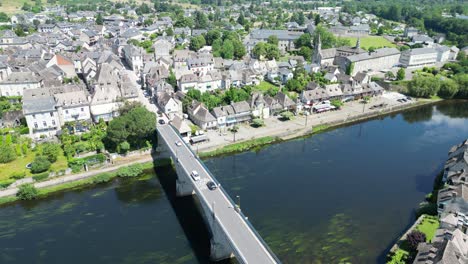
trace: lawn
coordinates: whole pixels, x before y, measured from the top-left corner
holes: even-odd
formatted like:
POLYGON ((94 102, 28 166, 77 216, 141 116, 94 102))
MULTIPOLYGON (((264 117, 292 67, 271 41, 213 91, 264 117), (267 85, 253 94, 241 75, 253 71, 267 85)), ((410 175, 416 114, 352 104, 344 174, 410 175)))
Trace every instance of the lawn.
MULTIPOLYGON (((360 40, 360 44, 361 48, 366 49, 367 49, 372 46, 373 47, 377 48, 384 47, 396 47, 396 45, 392 43, 383 37, 381 36, 370 36, 366 37, 361 37, 360 40)), ((357 39, 356 37, 343 37, 343 39, 347 39, 351 41, 350 42, 351 46, 355 46, 357 39)))
POLYGON ((26 3, 33 5, 34 4, 32 0, 2 0, 0 1, 1 5, 0 8, 0 12, 3 12, 8 14, 12 14, 20 12, 24 12, 21 9, 21 8, 25 2, 26 3))
MULTIPOLYGON (((13 161, 9 163, 4 164, 0 164, 0 181, 3 180, 8 179, 13 173, 18 172, 26 172, 26 177, 30 177, 32 175, 29 169, 26 169, 26 165, 34 160, 35 154, 34 152, 30 151, 26 156, 17 158, 13 161)), ((56 162, 51 165, 50 171, 55 171, 67 169, 68 165, 66 157, 61 153, 58 157, 56 162)))
POLYGON ((429 242, 431 241, 434 236, 436 231, 439 227, 439 222, 437 218, 437 217, 430 216, 426 215, 422 222, 415 228, 420 231, 426 235, 426 241, 429 242))
POLYGON ((278 88, 278 86, 276 86, 271 83, 266 81, 261 81, 259 85, 255 86, 254 90, 255 89, 263 92, 266 92, 271 89, 274 88, 278 88))

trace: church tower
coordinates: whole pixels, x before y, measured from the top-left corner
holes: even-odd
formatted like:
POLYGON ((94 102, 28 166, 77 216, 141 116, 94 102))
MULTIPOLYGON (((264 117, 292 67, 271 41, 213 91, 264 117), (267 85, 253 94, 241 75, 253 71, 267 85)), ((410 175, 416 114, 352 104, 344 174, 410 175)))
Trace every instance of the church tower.
POLYGON ((320 34, 317 34, 317 38, 315 42, 314 49, 312 57, 312 64, 322 65, 321 64, 322 57, 321 52, 321 45, 320 34))
POLYGON ((355 49, 360 49, 360 37, 358 37, 356 43, 355 49))

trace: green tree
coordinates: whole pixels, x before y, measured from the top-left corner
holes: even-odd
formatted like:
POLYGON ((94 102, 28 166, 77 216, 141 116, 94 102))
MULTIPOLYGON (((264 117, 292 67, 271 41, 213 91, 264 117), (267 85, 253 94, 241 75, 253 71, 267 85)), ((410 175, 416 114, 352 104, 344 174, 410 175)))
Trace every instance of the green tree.
POLYGON ((284 111, 280 113, 280 117, 284 120, 289 120, 293 119, 294 115, 292 112, 288 111, 284 111))
POLYGON ((96 24, 99 25, 103 25, 103 18, 101 13, 98 13, 95 19, 96 24))
POLYGON ((417 75, 413 77, 413 78, 408 84, 408 93, 413 96, 418 97, 423 97, 428 98, 437 94, 439 90, 440 86, 440 82, 438 78, 436 78, 438 77, 417 75))
POLYGON ((197 11, 195 12, 194 27, 196 29, 204 29, 208 28, 208 20, 206 16, 203 12, 199 11, 197 11))
POLYGON ((38 191, 33 184, 29 183, 25 184, 23 184, 18 187, 18 190, 16 194, 17 197, 22 200, 31 200, 35 199, 38 195, 38 191))
POLYGON ((59 155, 60 155, 61 151, 61 149, 60 144, 52 143, 45 143, 41 145, 42 149, 42 155, 44 156, 52 163, 56 162, 59 155))
POLYGON ((322 45, 321 44, 322 49, 326 49, 331 48, 336 45, 336 40, 335 36, 324 27, 321 25, 320 25, 316 27, 314 34, 314 39, 316 40, 318 35, 320 35, 320 38, 322 45))
POLYGON ((334 100, 330 100, 332 101, 330 102, 332 106, 337 107, 335 108, 339 109, 343 106, 343 102, 341 100, 335 99, 334 100))
POLYGON ((252 53, 255 57, 259 59, 265 56, 266 54, 266 46, 264 42, 258 42, 254 47, 252 51, 252 53))
POLYGON ((198 51, 199 50, 204 46, 206 45, 206 42, 203 36, 201 35, 193 37, 192 38, 189 45, 189 49, 194 51, 198 51))
POLYGON ((271 45, 278 46, 279 40, 277 36, 273 35, 272 35, 268 37, 267 42, 267 43, 271 45))
POLYGON ((312 36, 308 33, 304 33, 297 39, 294 42, 296 48, 307 47, 312 48, 312 36))
POLYGON ((244 56, 246 55, 246 50, 244 45, 241 41, 236 39, 232 41, 234 50, 234 58, 236 59, 240 59, 244 56))
POLYGON ((397 71, 397 74, 396 79, 399 80, 403 80, 405 79, 405 75, 406 75, 405 69, 401 68, 397 71))
POLYGON ((317 27, 320 23, 321 21, 321 18, 319 14, 316 14, 314 18, 314 23, 317 27))
POLYGON ((304 47, 301 47, 297 53, 297 55, 302 56, 308 61, 311 60, 312 50, 312 49, 306 46, 302 46, 304 47))
POLYGON ((36 156, 34 160, 31 164, 31 172, 34 173, 39 173, 47 171, 50 168, 51 164, 47 157, 43 156, 36 156))
POLYGON ((225 59, 233 59, 234 57, 234 47, 232 41, 228 39, 227 39, 223 41, 222 57, 225 59))
POLYGON ((119 150, 120 153, 124 153, 124 154, 128 152, 130 149, 130 144, 126 141, 122 142, 119 144, 119 148, 120 152, 119 150))
POLYGON ((278 60, 280 56, 280 51, 278 47, 274 45, 268 44, 266 46, 266 55, 265 53, 266 58, 270 60, 274 59, 278 60))
POLYGON ((457 82, 451 79, 446 79, 440 82, 440 89, 438 93, 439 96, 445 98, 449 99, 454 97, 458 92, 459 89, 458 84, 457 82))
POLYGON ((12 145, 5 144, 0 146, 0 163, 7 163, 12 161, 16 159, 16 153, 12 145))
POLYGON ((221 39, 221 32, 218 30, 215 29, 208 31, 205 36, 206 44, 211 46, 215 40, 220 39, 221 39))
POLYGON ((254 118, 252 121, 252 126, 255 127, 261 127, 265 125, 265 123, 263 119, 259 118, 254 118))

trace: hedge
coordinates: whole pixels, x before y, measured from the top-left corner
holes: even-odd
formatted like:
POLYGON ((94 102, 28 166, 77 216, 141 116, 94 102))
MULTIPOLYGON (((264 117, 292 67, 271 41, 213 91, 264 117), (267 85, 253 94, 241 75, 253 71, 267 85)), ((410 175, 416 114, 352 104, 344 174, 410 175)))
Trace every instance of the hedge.
POLYGON ((72 170, 73 172, 77 172, 81 171, 84 165, 84 164, 91 165, 102 163, 106 160, 106 156, 102 153, 98 153, 100 154, 92 155, 87 157, 81 158, 73 158, 68 161, 68 165, 72 170))
POLYGON ((33 180, 37 182, 38 181, 42 181, 48 178, 49 176, 49 172, 46 172, 38 174, 32 176, 33 180))
POLYGON ((130 166, 120 168, 117 172, 117 176, 122 177, 134 177, 138 176, 143 173, 143 169, 141 165, 139 164, 135 164, 130 166))
POLYGON ((0 182, 0 188, 6 188, 16 181, 15 179, 9 179, 1 181, 0 182))

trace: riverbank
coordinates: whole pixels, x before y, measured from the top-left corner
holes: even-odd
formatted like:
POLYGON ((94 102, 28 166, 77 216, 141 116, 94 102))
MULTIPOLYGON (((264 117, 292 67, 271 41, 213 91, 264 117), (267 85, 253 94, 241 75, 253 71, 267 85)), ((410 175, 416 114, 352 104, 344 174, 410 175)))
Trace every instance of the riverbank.
MULTIPOLYGON (((58 177, 45 181, 32 183, 38 190, 38 199, 45 197, 50 194, 55 192, 73 189, 87 185, 96 184, 109 181, 117 177, 119 169, 136 164, 140 164, 142 170, 147 170, 161 166, 165 166, 171 163, 171 160, 167 159, 160 159, 155 163, 151 156, 139 160, 135 160, 130 163, 123 164, 94 171, 83 173, 58 177)), ((18 191, 18 187, 15 187, 0 191, 0 205, 6 204, 20 200, 16 195, 18 191)))
MULTIPOLYGON (((399 105, 377 110, 369 110, 363 113, 344 113, 340 114, 340 110, 332 116, 318 116, 318 120, 313 120, 309 117, 296 117, 295 120, 282 122, 284 129, 278 129, 267 131, 263 134, 246 137, 237 137, 237 141, 218 140, 219 144, 211 144, 207 146, 200 145, 194 150, 198 150, 198 155, 202 158, 206 158, 231 154, 237 153, 263 147, 267 145, 283 142, 289 140, 306 137, 340 127, 386 116, 426 105, 435 104, 444 100, 439 99, 435 100, 423 99, 417 101, 409 104, 399 105), (288 126, 288 122, 295 122, 292 124, 301 124, 293 128, 288 126), (307 118, 309 119, 309 125, 302 125, 307 123, 307 118), (326 117, 330 117, 329 121, 326 117)), ((258 128, 252 128, 244 127, 249 130, 245 134, 252 134, 254 130, 258 132, 258 128)), ((212 133, 209 138, 220 136, 212 133)))

